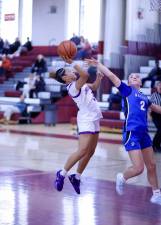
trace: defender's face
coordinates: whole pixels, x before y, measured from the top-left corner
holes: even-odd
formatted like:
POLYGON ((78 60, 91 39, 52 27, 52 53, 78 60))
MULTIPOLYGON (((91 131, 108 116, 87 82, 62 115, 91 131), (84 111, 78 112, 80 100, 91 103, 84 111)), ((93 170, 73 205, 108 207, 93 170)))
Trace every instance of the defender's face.
POLYGON ((130 74, 128 80, 129 85, 132 86, 136 86, 140 87, 142 83, 141 79, 139 75, 140 74, 136 74, 132 73, 134 74, 130 74))

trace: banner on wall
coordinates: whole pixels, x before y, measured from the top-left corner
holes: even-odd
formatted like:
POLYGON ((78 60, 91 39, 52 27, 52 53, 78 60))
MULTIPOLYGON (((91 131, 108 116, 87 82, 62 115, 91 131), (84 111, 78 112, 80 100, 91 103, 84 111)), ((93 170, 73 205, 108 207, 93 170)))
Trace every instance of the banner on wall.
POLYGON ((15 19, 15 14, 13 13, 11 14, 5 14, 4 16, 4 20, 7 21, 14 21, 15 19))

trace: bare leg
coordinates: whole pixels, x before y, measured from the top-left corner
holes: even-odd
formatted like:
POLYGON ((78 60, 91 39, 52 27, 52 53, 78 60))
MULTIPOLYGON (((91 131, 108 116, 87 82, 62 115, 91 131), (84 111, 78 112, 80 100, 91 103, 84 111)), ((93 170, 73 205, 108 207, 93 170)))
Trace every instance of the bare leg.
POLYGON ((81 159, 79 162, 77 170, 78 173, 82 174, 82 173, 86 167, 90 159, 93 155, 95 151, 97 145, 98 139, 99 134, 94 134, 93 133, 92 138, 90 142, 90 148, 88 150, 87 154, 82 158, 81 159))
POLYGON ((64 167, 65 170, 68 171, 81 159, 86 155, 89 150, 88 149, 90 148, 90 144, 92 139, 92 135, 90 134, 80 134, 79 139, 79 146, 78 150, 71 155, 68 159, 64 167))
POLYGON ((153 190, 158 189, 159 189, 158 184, 158 182, 156 170, 156 165, 154 157, 154 155, 152 147, 148 147, 148 148, 142 150, 143 157, 147 170, 147 174, 148 180, 150 184, 151 185, 153 190))
POLYGON ((123 175, 125 179, 126 180, 130 178, 134 177, 142 173, 144 169, 144 163, 142 154, 141 150, 132 150, 128 152, 130 158, 132 163, 132 166, 126 169, 124 173, 123 174, 123 175))

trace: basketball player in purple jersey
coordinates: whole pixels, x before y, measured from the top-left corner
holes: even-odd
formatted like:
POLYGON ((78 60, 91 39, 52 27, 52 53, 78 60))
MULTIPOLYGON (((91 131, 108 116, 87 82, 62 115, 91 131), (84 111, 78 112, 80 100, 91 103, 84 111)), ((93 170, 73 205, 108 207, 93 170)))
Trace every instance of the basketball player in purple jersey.
POLYGON ((97 69, 111 80, 113 84, 117 87, 121 94, 123 99, 123 109, 125 116, 125 122, 123 132, 123 142, 126 149, 129 155, 132 165, 128 168, 122 173, 117 173, 116 184, 116 190, 119 194, 123 194, 123 189, 124 185, 128 179, 136 176, 142 173, 144 169, 144 163, 147 169, 147 174, 148 180, 153 190, 153 194, 150 200, 153 204, 154 203, 161 205, 161 192, 159 188, 156 170, 156 165, 153 152, 152 143, 151 139, 148 133, 147 120, 147 116, 148 108, 152 109, 151 110, 161 114, 161 107, 158 105, 152 104, 144 94, 140 92, 141 80, 138 74, 131 74, 128 78, 128 86, 124 83, 114 74, 106 67, 102 64, 93 59, 89 60, 86 60, 88 64, 97 66, 97 69))
MULTIPOLYGON (((88 79, 88 73, 78 65, 76 63, 74 67, 75 73, 66 69, 62 68, 56 71, 56 75, 55 79, 60 82, 66 84, 68 93, 77 105, 79 110, 77 116, 77 123, 79 135, 79 145, 78 150, 71 154, 66 163, 63 169, 57 171, 56 175, 55 186, 58 191, 61 191, 63 188, 65 178, 69 170, 78 162, 78 165, 76 174, 69 175, 68 177, 76 192, 80 195, 80 178, 90 159, 94 153, 97 144, 100 128, 100 118, 102 118, 102 114, 95 97, 92 91, 96 91, 100 84, 101 80, 103 76, 99 73, 94 83, 86 83, 88 79), (75 72, 79 75, 78 80, 75 72)), ((65 59, 68 63, 72 63, 72 60, 68 59, 65 59)))

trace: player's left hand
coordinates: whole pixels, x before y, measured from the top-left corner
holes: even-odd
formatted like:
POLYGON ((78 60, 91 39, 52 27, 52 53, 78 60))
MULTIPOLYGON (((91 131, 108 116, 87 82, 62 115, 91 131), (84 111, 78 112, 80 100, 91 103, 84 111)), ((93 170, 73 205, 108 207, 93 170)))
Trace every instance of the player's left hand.
POLYGON ((69 64, 72 64, 73 60, 70 58, 66 56, 62 56, 63 60, 69 64))

